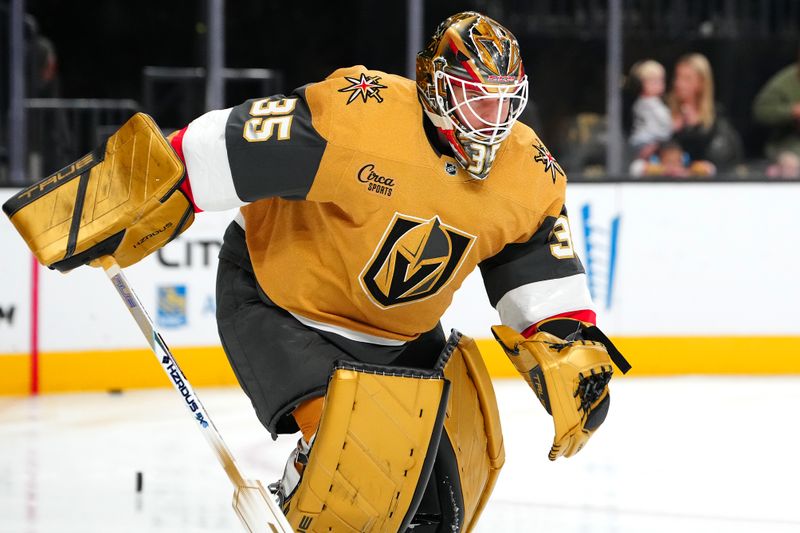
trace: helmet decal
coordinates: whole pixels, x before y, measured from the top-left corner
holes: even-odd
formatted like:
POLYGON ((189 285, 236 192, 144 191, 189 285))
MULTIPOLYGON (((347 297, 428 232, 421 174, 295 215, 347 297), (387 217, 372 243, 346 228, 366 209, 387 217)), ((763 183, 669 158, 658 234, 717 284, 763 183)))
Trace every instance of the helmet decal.
POLYGON ((484 18, 480 18, 471 26, 469 34, 475 48, 479 53, 481 62, 495 74, 500 76, 504 72, 511 70, 512 55, 516 55, 517 61, 519 56, 513 53, 516 48, 511 46, 511 39, 502 27, 490 25, 484 18), (502 31, 505 35, 499 35, 502 31))
POLYGON ((508 30, 492 19, 475 12, 463 12, 452 16, 439 25, 431 40, 417 57, 417 84, 419 97, 427 116, 448 141, 458 162, 473 178, 485 180, 497 153, 498 145, 510 135, 513 126, 524 109, 528 99, 528 82, 524 71, 517 41, 508 30))

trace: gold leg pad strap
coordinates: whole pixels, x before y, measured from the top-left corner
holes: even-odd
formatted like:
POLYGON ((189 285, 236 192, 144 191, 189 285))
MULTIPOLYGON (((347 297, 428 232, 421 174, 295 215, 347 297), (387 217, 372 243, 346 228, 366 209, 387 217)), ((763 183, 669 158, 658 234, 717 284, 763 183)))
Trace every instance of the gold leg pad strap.
POLYGON ((478 348, 473 339, 462 335, 454 330, 447 344, 455 347, 444 369, 445 377, 452 383, 445 424, 446 432, 456 456, 460 478, 464 508, 464 523, 461 531, 469 531, 474 528, 494 486, 505 459, 503 439, 496 399, 491 380, 478 348))
POLYGON ((187 198, 177 190, 185 174, 183 164, 151 118, 138 112, 115 133, 97 150, 18 193, 3 205, 3 209, 39 261, 46 266, 67 271, 105 255, 112 255, 122 268, 131 265, 166 243, 188 227, 193 220, 193 209, 187 198))
POLYGON ((299 485, 283 508, 294 529, 310 532, 376 532, 395 533, 408 525, 419 503, 430 473, 443 426, 449 387, 440 371, 411 370, 346 363, 336 368, 329 383, 320 425, 299 485))

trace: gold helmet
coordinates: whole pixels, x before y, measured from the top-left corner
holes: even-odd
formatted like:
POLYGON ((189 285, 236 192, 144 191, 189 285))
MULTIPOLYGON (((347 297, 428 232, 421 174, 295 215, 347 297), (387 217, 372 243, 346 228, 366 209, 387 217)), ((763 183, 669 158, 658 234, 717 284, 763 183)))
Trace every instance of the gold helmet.
POLYGON ((492 19, 475 12, 463 12, 452 16, 440 24, 424 50, 417 55, 416 74, 418 93, 425 112, 435 126, 447 139, 459 164, 476 179, 486 179, 501 142, 509 136, 513 125, 522 112, 528 100, 528 82, 525 76, 517 41, 507 29, 492 19))

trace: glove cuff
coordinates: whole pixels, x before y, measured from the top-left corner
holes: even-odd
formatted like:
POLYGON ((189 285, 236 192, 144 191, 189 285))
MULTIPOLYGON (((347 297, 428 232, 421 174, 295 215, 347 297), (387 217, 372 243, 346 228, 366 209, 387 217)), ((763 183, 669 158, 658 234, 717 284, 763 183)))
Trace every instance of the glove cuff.
POLYGON ((538 324, 537 331, 549 333, 561 339, 569 341, 584 339, 580 332, 588 325, 580 320, 569 318, 552 318, 544 321, 538 324))

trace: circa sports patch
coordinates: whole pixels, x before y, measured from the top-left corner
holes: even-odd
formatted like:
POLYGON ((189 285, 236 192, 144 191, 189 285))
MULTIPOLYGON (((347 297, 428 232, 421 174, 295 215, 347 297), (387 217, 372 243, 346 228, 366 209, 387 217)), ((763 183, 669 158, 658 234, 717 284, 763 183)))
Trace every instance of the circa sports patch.
POLYGON ((354 101, 360 96, 365 104, 370 97, 374 99, 379 103, 383 103, 383 99, 380 94, 380 89, 387 89, 388 87, 379 83, 381 76, 368 76, 361 72, 360 78, 348 77, 344 77, 350 84, 349 86, 339 89, 338 92, 349 92, 351 93, 347 101, 348 105, 354 101))
POLYGON ((425 299, 435 294, 451 280, 477 237, 442 223, 437 215, 427 220, 395 213, 373 255, 360 276, 361 285, 372 301, 382 309, 425 299))
POLYGON ((388 197, 392 195, 395 185, 395 178, 384 175, 376 170, 375 164, 370 163, 361 167, 356 175, 358 182, 365 184, 365 190, 388 197))

